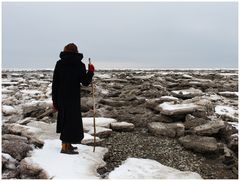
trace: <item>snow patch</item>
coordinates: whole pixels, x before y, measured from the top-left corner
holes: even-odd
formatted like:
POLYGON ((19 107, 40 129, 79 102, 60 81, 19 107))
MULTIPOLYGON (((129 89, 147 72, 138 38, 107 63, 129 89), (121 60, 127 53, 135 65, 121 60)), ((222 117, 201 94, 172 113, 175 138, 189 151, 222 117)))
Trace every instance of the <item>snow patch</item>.
POLYGON ((215 110, 216 114, 223 116, 223 117, 228 118, 232 121, 238 121, 238 110, 235 110, 234 108, 227 106, 223 106, 219 105, 215 107, 215 110))
POLYGON ((178 101, 179 99, 177 97, 169 96, 161 96, 160 99, 162 101, 178 101))
POLYGON ((190 172, 186 171, 185 172, 169 167, 165 166, 158 162, 154 160, 146 159, 128 158, 121 166, 112 171, 109 175, 109 179, 202 179, 200 175, 194 172, 190 172))
POLYGON ((192 76, 187 74, 183 74, 182 77, 188 79, 192 79, 193 77, 192 76))
POLYGON ((45 140, 45 143, 42 149, 37 149, 32 152, 32 158, 33 162, 36 163, 46 171, 48 172, 48 175, 54 179, 100 179, 97 172, 97 168, 105 166, 106 163, 103 160, 103 155, 108 152, 107 148, 97 147, 96 148, 95 152, 93 152, 93 148, 90 146, 81 145, 77 145, 79 154, 75 155, 62 154, 60 153, 61 147, 61 140, 45 140))
MULTIPOLYGON (((97 117, 96 119, 95 117, 96 126, 104 127, 109 128, 110 128, 110 123, 117 122, 117 120, 111 118, 97 117)), ((93 127, 93 118, 91 117, 85 117, 81 119, 83 120, 83 126, 87 128, 89 127, 93 127)))
MULTIPOLYGON (((83 144, 87 144, 95 142, 94 141, 94 136, 93 136, 88 133, 84 133, 84 137, 82 141, 80 142, 83 144)), ((101 141, 99 137, 96 137, 96 142, 97 142, 101 141)))
POLYGON ((161 104, 158 107, 161 113, 167 115, 184 114, 192 112, 196 110, 197 108, 198 110, 200 106, 197 105, 193 103, 183 104, 174 104, 174 102, 165 102, 161 104))
POLYGON ((238 97, 239 95, 239 93, 237 92, 223 91, 225 92, 219 92, 219 95, 222 95, 228 97, 232 97, 233 96, 238 97))
POLYGON ((109 74, 98 74, 98 73, 94 76, 102 79, 110 79, 111 77, 111 75, 109 74))
POLYGON ((238 130, 239 125, 238 122, 229 122, 227 123, 231 125, 238 130))
POLYGON ((36 90, 21 90, 20 92, 24 94, 26 94, 32 96, 41 94, 43 92, 36 90))
POLYGON ((6 105, 3 105, 2 108, 2 112, 7 115, 9 115, 17 113, 17 111, 14 107, 6 105))

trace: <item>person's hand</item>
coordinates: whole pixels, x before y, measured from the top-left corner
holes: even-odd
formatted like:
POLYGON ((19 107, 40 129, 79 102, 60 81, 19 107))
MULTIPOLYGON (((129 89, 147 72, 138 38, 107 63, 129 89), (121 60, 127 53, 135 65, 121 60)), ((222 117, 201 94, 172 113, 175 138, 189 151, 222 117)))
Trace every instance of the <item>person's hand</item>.
POLYGON ((57 107, 55 102, 52 103, 53 107, 53 111, 56 112, 58 111, 57 107))
POLYGON ((93 64, 88 64, 88 71, 93 73, 95 69, 93 64))

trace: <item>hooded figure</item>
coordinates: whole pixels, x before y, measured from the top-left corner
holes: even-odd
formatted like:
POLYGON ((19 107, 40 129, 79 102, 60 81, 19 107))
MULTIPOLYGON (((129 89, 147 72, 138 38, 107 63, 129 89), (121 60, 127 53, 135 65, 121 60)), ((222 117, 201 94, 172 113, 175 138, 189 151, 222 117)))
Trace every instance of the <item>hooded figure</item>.
POLYGON ((64 51, 60 53, 60 60, 56 64, 53 75, 52 90, 52 94, 53 106, 56 111, 58 111, 57 122, 57 127, 56 132, 61 133, 60 138, 62 141, 62 148, 61 153, 72 154, 79 154, 74 149, 78 147, 74 147, 70 144, 80 144, 84 136, 82 119, 81 110, 81 97, 80 93, 81 87, 80 83, 85 86, 87 86, 91 83, 94 72, 94 66, 90 63, 87 71, 84 63, 82 63, 83 54, 79 53, 76 44, 70 43, 64 47, 64 51))

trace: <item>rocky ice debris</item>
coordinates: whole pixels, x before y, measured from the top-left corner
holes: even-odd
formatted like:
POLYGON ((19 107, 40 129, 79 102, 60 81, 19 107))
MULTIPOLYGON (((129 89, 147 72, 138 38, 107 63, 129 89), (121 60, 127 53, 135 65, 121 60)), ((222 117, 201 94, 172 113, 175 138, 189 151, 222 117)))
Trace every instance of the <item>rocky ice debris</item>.
MULTIPOLYGON (((112 133, 112 129, 107 128, 98 126, 96 128, 96 136, 100 138, 105 138, 109 137, 112 133)), ((92 126, 89 131, 87 133, 93 136, 94 134, 94 129, 92 126)))
POLYGON ((169 96, 161 96, 159 99, 160 101, 165 102, 173 102, 171 101, 177 102, 179 99, 177 97, 169 96))
POLYGON ((100 102, 102 104, 111 106, 116 107, 126 106, 127 104, 127 102, 123 101, 116 100, 110 99, 101 99, 100 102))
POLYGON ((17 177, 19 174, 19 169, 18 171, 17 167, 19 164, 19 162, 10 155, 6 153, 2 153, 2 179, 8 179, 17 178, 17 177))
POLYGON ((12 123, 13 124, 4 124, 2 128, 3 133, 6 134, 14 134, 28 137, 29 138, 35 134, 33 133, 40 131, 40 129, 28 126, 21 125, 12 123))
POLYGON ((33 97, 37 96, 35 97, 37 97, 41 95, 43 93, 41 91, 35 90, 23 90, 21 92, 23 95, 27 95, 33 97))
POLYGON ((160 99, 146 99, 145 104, 146 108, 153 110, 156 110, 158 112, 160 111, 156 108, 159 104, 160 103, 161 103, 160 99))
POLYGON ((5 153, 6 153, 10 155, 14 158, 18 160, 18 161, 21 160, 28 155, 28 152, 33 149, 31 146, 24 141, 20 141, 20 139, 16 140, 10 140, 4 139, 2 142, 2 152, 5 153))
POLYGON ((218 92, 218 94, 225 97, 234 98, 238 98, 239 93, 238 92, 234 92, 226 91, 224 92, 218 92))
POLYGON ((18 82, 12 82, 6 81, 2 81, 2 86, 6 86, 4 87, 9 86, 14 86, 18 85, 18 82))
POLYGON ((2 107, 2 111, 4 115, 10 115, 18 113, 17 109, 16 109, 12 106, 7 105, 3 105, 2 107))
POLYGON ((158 106, 158 110, 159 109, 161 114, 168 115, 173 115, 186 114, 194 112, 196 110, 201 108, 201 107, 193 103, 181 104, 175 104, 172 102, 165 102, 163 103, 158 106))
POLYGON ((152 122, 148 124, 148 128, 149 132, 153 134, 154 135, 158 136, 158 135, 170 137, 174 138, 177 137, 183 136, 184 134, 185 129, 183 124, 181 123, 166 123, 156 122, 152 122))
POLYGON ((92 109, 93 108, 93 104, 92 97, 84 97, 82 98, 81 99, 81 110, 82 112, 86 112, 92 109))
POLYGON ((217 140, 213 137, 202 136, 192 135, 186 135, 188 136, 181 137, 180 136, 179 141, 185 148, 190 149, 197 152, 203 153, 210 152, 217 153, 218 151, 218 145, 217 140))
POLYGON ((27 157, 22 160, 21 160, 19 169, 21 173, 21 177, 19 178, 24 179, 49 179, 49 177, 46 171, 41 168, 37 163, 33 162, 33 161, 31 157, 27 157))
POLYGON ((229 121, 238 122, 238 110, 237 110, 233 108, 228 106, 223 106, 219 105, 215 107, 215 110, 216 114, 221 116, 224 120, 229 121))
POLYGON ((134 124, 126 122, 114 122, 116 123, 111 123, 110 126, 112 130, 117 131, 133 131, 135 127, 134 124))
POLYGON ((204 124, 197 126, 193 128, 193 132, 197 134, 198 135, 208 136, 218 133, 220 129, 224 128, 225 126, 225 125, 224 121, 217 119, 213 119, 215 120, 212 120, 204 124))
POLYGON ((26 117, 26 118, 18 121, 15 123, 22 125, 26 125, 31 122, 36 122, 37 120, 37 118, 30 117, 26 117))
POLYGON ((232 134, 228 140, 228 147, 236 153, 238 152, 238 134, 233 134, 233 136, 232 134))
POLYGON ((41 129, 33 127, 27 126, 16 124, 12 123, 14 124, 5 124, 2 126, 2 130, 3 134, 9 134, 20 135, 28 138, 29 142, 30 143, 36 145, 38 147, 42 147, 44 143, 43 142, 43 141, 35 137, 35 133, 40 132, 41 130, 41 129))
POLYGON ((191 89, 177 90, 171 91, 172 95, 179 98, 186 99, 190 99, 197 96, 201 96, 203 94, 201 90, 200 89, 190 88, 191 89))
MULTIPOLYGON (((84 138, 81 142, 81 144, 86 145, 88 145, 94 143, 94 136, 91 135, 87 133, 84 133, 84 138)), ((96 136, 95 139, 96 143, 98 143, 102 140, 100 138, 96 136)))
POLYGON ((43 118, 43 117, 53 113, 52 102, 52 100, 47 100, 45 101, 34 101, 27 103, 26 103, 22 105, 22 109, 24 117, 30 117, 43 118))
POLYGON ((171 123, 175 122, 177 121, 173 118, 162 114, 157 114, 159 115, 156 115, 153 117, 151 119, 152 122, 156 122, 171 123))
POLYGON ((194 128, 201 125, 205 124, 209 122, 209 119, 198 117, 194 116, 190 114, 187 114, 185 118, 184 124, 185 128, 185 129, 189 129, 194 128))
MULTIPOLYGON (((96 126, 98 126, 108 128, 110 128, 110 124, 118 121, 115 119, 109 118, 97 117, 95 118, 96 126)), ((83 120, 83 126, 84 128, 91 127, 92 129, 93 125, 93 118, 91 117, 84 117, 83 120)))
POLYGON ((16 169, 16 168, 18 161, 15 159, 10 155, 6 153, 2 153, 2 165, 5 169, 9 169, 13 170, 16 169))
MULTIPOLYGON (((200 152, 204 154, 198 158, 205 160, 199 163, 208 163, 208 158, 204 156, 208 149, 206 136, 211 136, 210 141, 214 146, 213 142, 214 136, 222 144, 224 144, 224 149, 230 152, 231 156, 227 156, 227 162, 232 155, 235 159, 234 164, 238 163, 237 155, 238 151, 238 77, 237 71, 231 70, 177 70, 171 71, 165 70, 161 71, 157 70, 152 70, 148 71, 144 70, 137 71, 133 70, 121 71, 123 70, 113 70, 109 71, 100 71, 96 72, 99 76, 95 76, 97 116, 115 118, 115 122, 125 121, 133 123, 137 127, 130 133, 114 133, 114 137, 110 137, 112 132, 110 128, 111 121, 100 121, 97 117, 97 144, 100 145, 116 137, 120 137, 124 134, 128 134, 140 136, 136 134, 143 134, 152 139, 153 132, 148 133, 146 128, 148 123, 155 122, 167 124, 172 127, 169 130, 163 129, 167 137, 179 134, 174 126, 179 123, 185 127, 184 131, 179 130, 182 139, 185 135, 198 137, 196 140, 192 139, 189 144, 197 144, 192 146, 194 152, 200 152), (223 127, 222 121, 216 123, 212 117, 217 117, 218 120, 223 120, 225 126, 223 127), (165 108, 160 110, 159 104, 165 108), (202 148, 203 142, 207 148, 202 148), (196 143, 197 139, 202 140, 196 143)), ((18 142, 25 143, 33 148, 40 147, 43 145, 43 140, 50 139, 59 139, 59 134, 56 134, 56 113, 52 113, 51 89, 52 71, 23 71, 17 72, 18 76, 14 76, 11 71, 2 72, 2 96, 3 142, 18 142), (17 125, 15 126, 9 125, 9 123, 17 125)), ((189 168, 196 170, 205 178, 237 178, 238 174, 235 170, 224 170, 221 164, 216 170, 214 166, 204 172, 205 164, 195 166, 194 162, 192 163, 176 160, 176 162, 171 163, 175 168, 179 165, 189 165, 189 168)), ((82 99, 82 108, 83 116, 92 116, 92 106, 91 87, 83 87, 81 91, 82 99)), ((20 169, 12 169, 6 165, 11 163, 9 159, 4 159, 2 178, 34 178, 39 176, 21 175, 20 169)), ((82 144, 93 144, 93 119, 89 118, 84 124, 85 137, 82 144)), ((175 149, 182 148, 179 144, 171 145, 169 155, 175 149)), ((210 162, 219 163, 223 156, 223 154, 210 162)), ((156 157, 151 152, 147 153, 155 159, 162 162, 162 158, 156 157)), ((117 162, 111 162, 108 166, 111 168, 117 166, 117 162)), ((190 155, 189 160, 192 156, 191 150, 184 150, 190 155)), ((168 139, 162 135, 157 139, 168 139)), ((19 161, 16 160, 16 167, 19 168, 19 161)), ((116 150, 110 150, 113 154, 113 160, 115 153, 116 150)), ((60 152, 59 144, 55 151, 60 152)), ((161 129, 167 127, 165 124, 161 129)), ((138 143, 142 148, 141 142, 138 143)), ((218 151, 209 151, 215 153, 218 151)), ((140 149, 135 152, 139 153, 140 149)))

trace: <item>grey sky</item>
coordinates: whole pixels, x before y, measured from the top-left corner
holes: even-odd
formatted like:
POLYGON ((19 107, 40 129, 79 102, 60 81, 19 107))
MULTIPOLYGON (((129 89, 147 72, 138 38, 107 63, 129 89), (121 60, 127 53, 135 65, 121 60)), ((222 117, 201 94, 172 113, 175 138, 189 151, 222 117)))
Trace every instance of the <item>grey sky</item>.
POLYGON ((238 68, 238 32, 237 25, 238 11, 236 2, 226 3, 211 3, 203 2, 199 3, 189 2, 185 3, 181 2, 177 3, 172 2, 136 3, 124 2, 120 3, 108 2, 92 2, 56 3, 44 2, 38 3, 4 2, 2 5, 3 18, 2 25, 2 50, 3 55, 2 64, 2 68, 53 68, 56 62, 59 58, 59 53, 67 43, 73 42, 77 44, 80 50, 84 55, 83 62, 87 63, 87 58, 91 57, 96 68, 206 68, 238 68))

